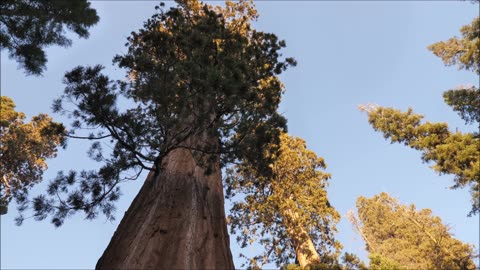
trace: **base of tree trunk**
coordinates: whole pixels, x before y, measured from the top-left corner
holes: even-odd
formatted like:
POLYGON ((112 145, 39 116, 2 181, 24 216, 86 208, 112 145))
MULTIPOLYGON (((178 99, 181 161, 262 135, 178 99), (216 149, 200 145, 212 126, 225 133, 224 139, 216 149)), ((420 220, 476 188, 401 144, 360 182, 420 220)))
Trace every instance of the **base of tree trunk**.
POLYGON ((96 269, 234 269, 225 217, 224 200, 220 167, 216 165, 212 174, 206 176, 203 169, 196 164, 190 151, 185 149, 176 149, 167 155, 164 159, 161 172, 157 175, 151 171, 143 186, 124 216, 105 251, 97 263, 96 269))

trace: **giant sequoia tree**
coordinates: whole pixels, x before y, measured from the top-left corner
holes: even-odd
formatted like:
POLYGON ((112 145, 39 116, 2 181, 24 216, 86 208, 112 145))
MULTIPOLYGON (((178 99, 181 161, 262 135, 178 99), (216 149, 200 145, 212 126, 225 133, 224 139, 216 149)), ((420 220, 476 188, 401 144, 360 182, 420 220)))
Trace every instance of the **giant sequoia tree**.
MULTIPOLYGON (((426 162, 433 162, 432 168, 441 174, 450 174, 455 176, 453 188, 470 187, 472 199, 472 208, 469 215, 476 214, 480 211, 480 136, 479 132, 467 133, 449 131, 447 123, 421 123, 423 116, 413 113, 412 108, 405 112, 390 108, 371 106, 362 108, 368 112, 368 120, 374 129, 383 133, 385 138, 394 143, 401 143, 422 152, 422 159, 426 162)), ((445 42, 439 42, 428 47, 448 65, 458 64, 459 68, 473 71, 480 76, 480 18, 475 18, 471 25, 464 26, 461 30, 463 39, 452 38, 445 42)), ((467 124, 473 124, 478 127, 480 123, 480 89, 475 86, 461 86, 456 89, 449 90, 443 93, 444 101, 456 111, 467 124)))
POLYGON ((10 57, 15 59, 28 74, 40 75, 44 71, 47 60, 44 49, 49 46, 54 45, 66 47, 70 46, 72 42, 65 34, 65 30, 67 29, 72 31, 82 38, 87 38, 89 34, 88 29, 97 23, 99 19, 94 9, 90 8, 90 4, 85 0, 66 1, 64 0, 3 0, 0 4, 0 48, 8 50, 10 57))
POLYGON ((1 180, 0 187, 0 215, 6 214, 8 210, 8 204, 14 199, 18 202, 24 201, 27 197, 29 189, 34 185, 41 181, 43 173, 47 166, 46 159, 55 157, 59 146, 65 145, 65 131, 63 125, 53 122, 51 118, 44 114, 32 117, 31 122, 25 123, 25 113, 15 111, 15 104, 12 99, 5 96, 0 96, 0 156, 0 176, 1 180))
POLYGON ((478 256, 474 255, 473 245, 465 244, 453 237, 449 227, 443 224, 440 218, 432 215, 432 211, 428 209, 417 210, 414 205, 403 205, 386 193, 382 193, 371 198, 359 197, 357 201, 358 217, 350 211, 349 218, 366 242, 366 248, 369 253, 370 262, 369 269, 457 269, 461 270, 476 269, 473 259, 478 256))
POLYGON ((322 172, 326 165, 323 159, 319 157, 312 151, 307 149, 305 141, 299 138, 292 137, 285 133, 281 137, 278 156, 272 166, 272 174, 267 177, 259 176, 255 169, 247 164, 241 164, 230 168, 226 178, 227 187, 227 195, 236 198, 233 204, 229 218, 232 233, 239 233, 238 240, 244 248, 256 240, 265 247, 265 251, 251 259, 250 263, 256 267, 261 267, 265 264, 273 261, 279 266, 287 264, 291 259, 296 259, 302 268, 321 264, 326 267, 331 267, 336 264, 341 246, 335 239, 336 225, 340 218, 338 212, 329 204, 326 191, 330 174, 322 172), (239 201, 237 197, 244 198, 239 201))
POLYGON ((51 215, 54 225, 61 225, 65 218, 77 211, 83 211, 87 218, 95 218, 100 212, 113 219, 114 202, 119 196, 119 186, 121 182, 138 178, 142 171, 149 171, 146 181, 123 218, 109 245, 97 265, 98 269, 129 268, 180 269, 233 269, 225 217, 221 167, 232 162, 242 162, 251 166, 261 175, 270 174, 279 134, 287 122, 276 111, 284 88, 277 76, 295 61, 289 58, 282 60, 279 50, 286 45, 273 34, 256 31, 250 27, 250 22, 258 16, 250 1, 226 2, 224 7, 213 7, 194 0, 184 0, 168 10, 158 6, 158 12, 145 22, 144 27, 127 38, 128 53, 115 57, 114 61, 128 72, 128 80, 114 81, 102 73, 102 67, 78 67, 64 75, 66 87, 64 94, 54 105, 55 110, 74 117, 72 128, 78 138, 83 127, 98 130, 84 137, 95 141, 89 152, 90 156, 103 164, 99 170, 62 173, 50 184, 47 193, 34 199, 33 206, 37 220, 51 215), (111 152, 103 151, 101 141, 112 144, 111 152), (121 108, 117 105, 120 99, 126 106, 121 108))

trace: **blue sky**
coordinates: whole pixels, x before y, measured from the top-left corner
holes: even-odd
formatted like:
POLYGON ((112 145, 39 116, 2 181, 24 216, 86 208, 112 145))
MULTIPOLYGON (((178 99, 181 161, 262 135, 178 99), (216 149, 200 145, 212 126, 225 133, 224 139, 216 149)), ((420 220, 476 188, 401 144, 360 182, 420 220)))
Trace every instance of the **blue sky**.
MULTIPOLYGON (((478 86, 478 77, 471 72, 459 71, 454 67, 447 67, 425 47, 431 44, 459 34, 459 28, 478 16, 478 6, 465 1, 437 2, 413 2, 373 1, 369 2, 279 1, 256 2, 260 17, 255 24, 258 29, 275 33, 288 43, 283 55, 296 57, 299 65, 281 75, 287 91, 278 110, 287 117, 290 134, 304 138, 310 148, 325 159, 332 177, 328 191, 330 202, 342 215, 337 237, 344 246, 344 251, 354 252, 365 258, 364 243, 344 217, 348 210, 354 208, 357 196, 370 197, 385 190, 405 203, 414 203, 419 208, 430 208, 448 224, 458 239, 479 246, 479 217, 466 217, 470 207, 470 196, 467 190, 449 190, 453 176, 440 176, 420 161, 420 153, 398 144, 390 144, 369 126, 366 115, 358 110, 358 104, 372 103, 403 109, 410 107, 433 122, 446 122, 454 129, 465 131, 473 130, 473 126, 465 126, 460 118, 443 102, 442 92, 458 85, 470 83, 478 86)), ((26 113, 29 117, 44 112, 51 114, 50 105, 63 91, 62 78, 64 73, 76 66, 102 64, 112 78, 123 78, 123 71, 111 65, 112 56, 126 51, 124 44, 130 32, 139 29, 144 21, 153 14, 157 1, 96 1, 91 3, 100 15, 100 23, 92 29, 90 38, 79 40, 73 36, 73 46, 67 49, 56 47, 47 49, 49 63, 43 77, 26 77, 14 61, 9 59, 5 50, 1 55, 1 93, 14 99, 18 110, 26 113)), ((29 218, 20 228, 14 225, 15 209, 11 205, 9 214, 1 216, 1 269, 92 269, 106 247, 124 213, 143 182, 143 178, 122 186, 123 195, 119 201, 116 222, 106 222, 104 218, 88 221, 80 214, 71 218, 61 227, 56 229, 46 220, 40 223, 29 218)), ((46 183, 55 176, 58 170, 81 169, 98 166, 85 155, 87 143, 71 141, 67 150, 61 151, 56 159, 50 160, 44 183, 37 185, 32 191, 33 195, 45 190, 46 183)), ((240 267, 239 252, 255 252, 254 246, 242 251, 231 236, 231 245, 236 267, 240 267)), ((52 116, 58 121, 69 121, 56 114, 52 116)))

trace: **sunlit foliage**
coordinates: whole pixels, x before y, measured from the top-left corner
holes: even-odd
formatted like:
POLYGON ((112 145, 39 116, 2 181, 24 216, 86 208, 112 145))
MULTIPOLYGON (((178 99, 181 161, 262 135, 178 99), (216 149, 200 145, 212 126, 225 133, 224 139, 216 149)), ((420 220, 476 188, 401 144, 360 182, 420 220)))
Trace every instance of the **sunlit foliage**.
POLYGON ((428 49, 432 51, 435 55, 441 58, 446 65, 457 65, 461 69, 469 70, 474 72, 480 74, 480 17, 478 17, 473 20, 471 24, 463 26, 460 30, 463 38, 453 37, 448 40, 435 43, 429 46, 428 49))
POLYGON ((255 169, 246 164, 240 164, 230 169, 226 178, 227 196, 235 198, 229 218, 231 232, 239 235, 237 240, 243 248, 257 241, 264 247, 264 252, 250 259, 250 264, 259 266, 274 261, 278 266, 286 264, 297 258, 302 267, 314 264, 323 264, 327 267, 336 264, 341 246, 339 242, 335 240, 336 225, 340 218, 339 214, 330 204, 327 197, 326 189, 330 175, 322 171, 326 166, 324 160, 306 147, 305 141, 285 133, 281 135, 280 151, 274 163, 271 164, 273 174, 268 177, 259 176, 255 169))
POLYGON ((472 207, 471 214, 476 214, 479 210, 479 205, 478 200, 480 184, 480 162, 479 158, 480 144, 478 134, 455 132, 449 131, 447 123, 441 123, 421 122, 423 116, 416 114, 410 109, 406 112, 402 112, 392 108, 372 107, 368 109, 369 122, 375 130, 383 133, 385 138, 389 140, 393 143, 401 143, 422 152, 422 161, 433 163, 432 169, 441 174, 451 174, 455 176, 454 179, 455 183, 451 188, 470 187, 472 195, 472 207))
MULTIPOLYGON (((413 113, 412 108, 405 112, 390 108, 386 108, 375 106, 366 107, 362 106, 363 110, 367 111, 369 122, 375 130, 383 133, 385 138, 394 143, 401 143, 422 152, 422 161, 434 163, 432 168, 440 174, 450 174, 455 176, 452 188, 469 187, 472 198, 472 208, 469 215, 477 214, 480 210, 480 134, 476 131, 470 133, 454 132, 449 130, 447 123, 439 123, 421 122, 423 116, 413 113)), ((453 38, 447 41, 433 44, 429 48, 436 55, 441 57, 447 65, 457 64, 460 68, 473 71, 479 74, 480 39, 479 35, 480 27, 480 19, 476 18, 471 25, 464 26, 461 30, 464 39, 453 38)), ((455 89, 446 91, 443 95, 445 102, 453 108, 467 124, 473 124, 478 127, 480 123, 480 90, 474 86, 460 86, 455 89)))
POLYGON ((370 262, 369 269, 476 269, 473 259, 478 256, 474 255, 473 245, 465 244, 454 238, 450 227, 442 223, 440 218, 433 215, 430 209, 417 210, 414 205, 404 205, 386 193, 382 193, 371 198, 359 197, 357 201, 358 217, 353 212, 349 212, 349 218, 366 242, 366 248, 369 253, 370 262))
POLYGON ((1 96, 0 101, 1 108, 0 112, 0 176, 1 180, 0 209, 0 214, 5 214, 8 209, 8 205, 14 198, 20 203, 27 198, 28 190, 33 186, 42 180, 43 173, 47 168, 46 159, 56 157, 58 146, 63 146, 65 142, 65 131, 63 125, 53 122, 51 118, 44 114, 32 117, 31 122, 25 123, 25 113, 15 111, 15 103, 9 97, 1 96))

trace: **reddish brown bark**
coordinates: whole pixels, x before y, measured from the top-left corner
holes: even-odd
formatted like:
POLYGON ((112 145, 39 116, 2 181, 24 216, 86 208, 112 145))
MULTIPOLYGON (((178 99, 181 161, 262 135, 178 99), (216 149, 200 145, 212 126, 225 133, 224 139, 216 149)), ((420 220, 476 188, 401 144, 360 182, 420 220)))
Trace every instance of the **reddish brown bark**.
POLYGON ((162 169, 157 177, 153 171, 148 176, 143 186, 124 216, 104 253, 96 265, 96 269, 234 269, 230 248, 225 216, 221 173, 218 160, 213 167, 213 173, 205 176, 205 170, 196 163, 191 151, 184 148, 177 148, 169 153, 162 161, 162 169))

